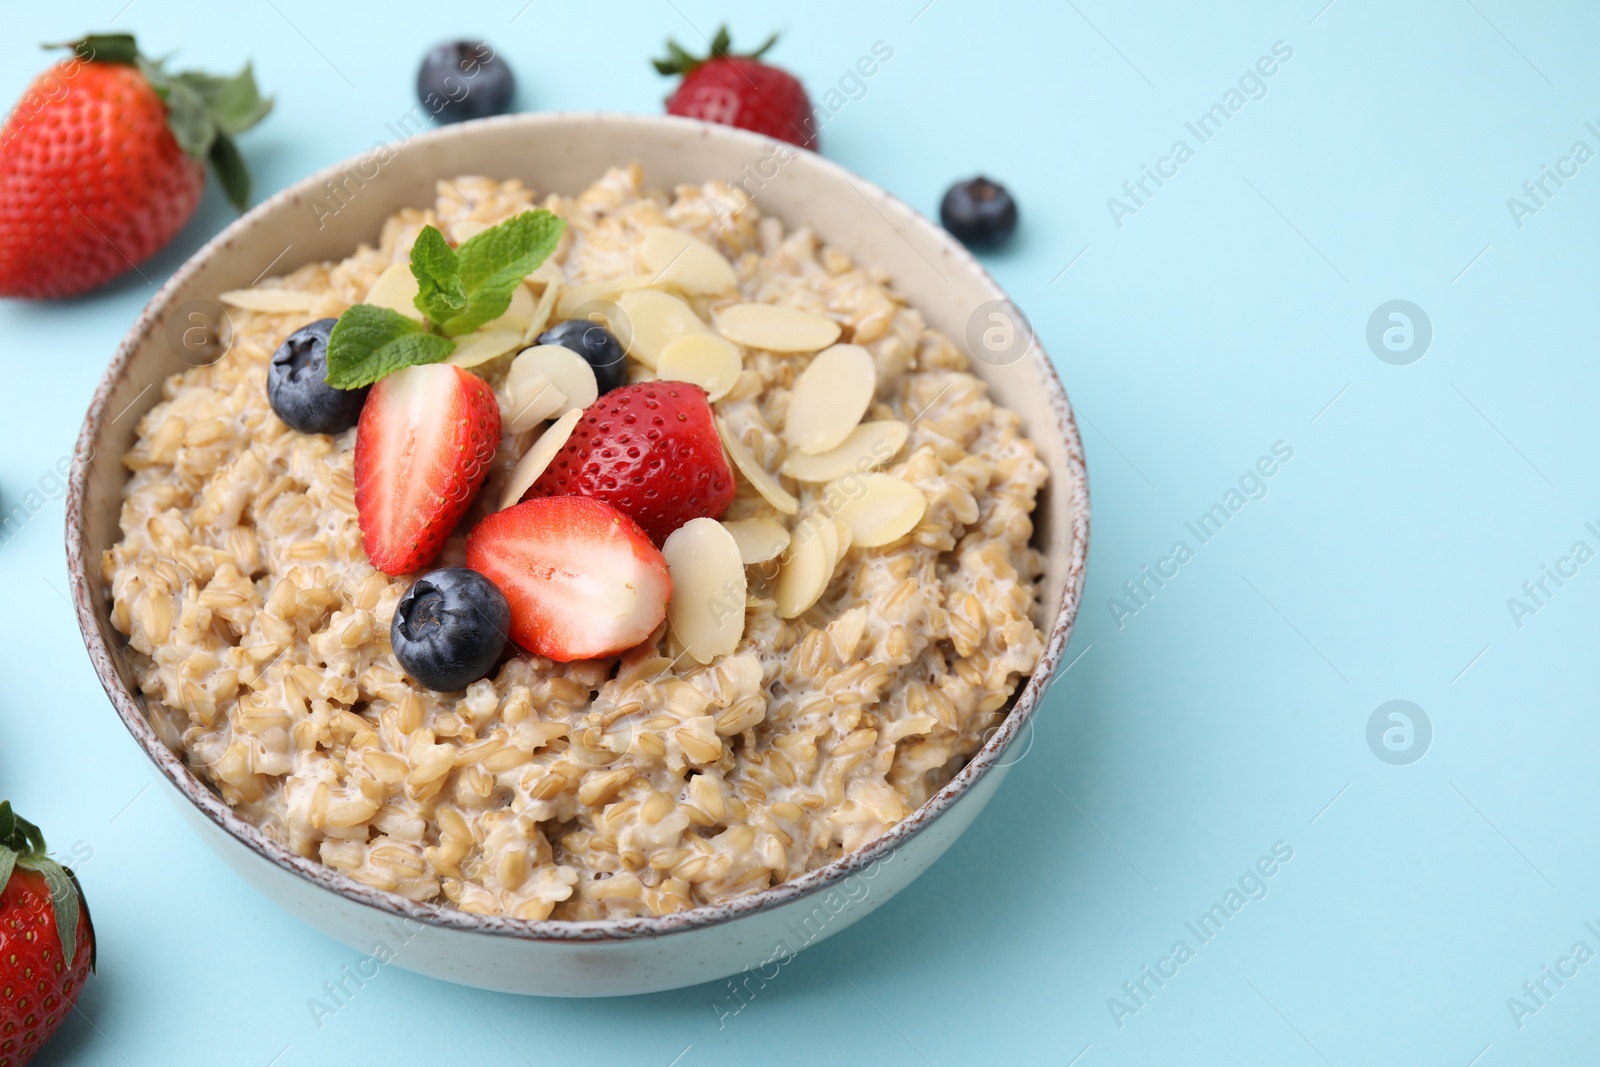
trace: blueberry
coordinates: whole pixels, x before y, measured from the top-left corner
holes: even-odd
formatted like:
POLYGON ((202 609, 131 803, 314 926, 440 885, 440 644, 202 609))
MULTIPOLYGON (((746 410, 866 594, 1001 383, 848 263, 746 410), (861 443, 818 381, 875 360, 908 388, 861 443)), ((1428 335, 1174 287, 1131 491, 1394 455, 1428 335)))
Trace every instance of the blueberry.
POLYGON ((328 338, 337 320, 327 318, 310 323, 291 334, 274 354, 268 371, 267 392, 270 406, 285 423, 303 434, 336 434, 357 424, 368 389, 342 390, 326 384, 328 338))
POLYGON ((504 647, 511 620, 509 602, 497 586, 482 574, 467 568, 447 568, 431 572, 415 581, 396 605, 391 631, 391 647, 404 670, 420 683, 440 692, 457 692, 491 672, 504 647))
POLYGON ((418 72, 416 84, 418 99, 441 125, 502 114, 509 109, 515 89, 515 80, 509 65, 485 42, 461 40, 439 44, 428 52, 418 72))
POLYGON ((956 183, 946 193, 940 205, 940 220, 948 231, 965 245, 975 250, 991 250, 1003 244, 1015 230, 1018 220, 1017 206, 1004 186, 980 176, 968 181, 956 183))
POLYGON ((577 353, 587 361, 594 371, 600 395, 626 384, 626 369, 623 347, 606 327, 596 322, 581 318, 564 321, 545 331, 537 339, 538 345, 559 345, 577 353))

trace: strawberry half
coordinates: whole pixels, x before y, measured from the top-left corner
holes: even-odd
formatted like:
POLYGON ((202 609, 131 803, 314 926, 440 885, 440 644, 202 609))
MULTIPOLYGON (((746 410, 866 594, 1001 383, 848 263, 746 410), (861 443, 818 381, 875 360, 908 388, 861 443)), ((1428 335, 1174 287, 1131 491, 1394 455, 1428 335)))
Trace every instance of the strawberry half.
POLYGON ((525 501, 484 518, 467 536, 467 565, 492 580, 511 604, 511 638, 530 652, 561 662, 614 655, 640 644, 662 623, 673 590, 665 559, 641 528, 623 513, 600 501, 584 497, 562 496, 525 501))
POLYGON ((372 386, 358 421, 354 460, 355 500, 366 553, 375 568, 396 576, 418 571, 433 561, 470 504, 488 472, 501 434, 500 410, 492 389, 481 379, 451 364, 440 363, 411 366, 386 376, 372 386))
POLYGON ((734 498, 735 482, 716 430, 706 392, 698 386, 677 381, 653 381, 614 389, 586 408, 567 441, 522 499, 572 495, 592 497, 612 505, 636 521, 658 545, 673 531, 694 517, 720 517, 734 498))

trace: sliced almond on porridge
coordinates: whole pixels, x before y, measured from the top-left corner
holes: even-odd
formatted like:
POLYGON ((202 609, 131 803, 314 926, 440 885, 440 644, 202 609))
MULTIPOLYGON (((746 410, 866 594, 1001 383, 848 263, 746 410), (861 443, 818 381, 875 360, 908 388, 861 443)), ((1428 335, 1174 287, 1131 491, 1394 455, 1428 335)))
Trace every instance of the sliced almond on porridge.
POLYGON ((510 391, 525 379, 542 377, 555 386, 564 396, 566 407, 561 410, 585 408, 598 397, 598 387, 593 368, 582 356, 561 345, 540 345, 523 350, 512 362, 507 378, 506 390, 510 391))
POLYGON ((815 484, 830 482, 849 473, 865 473, 888 463, 903 447, 909 436, 908 424, 896 420, 876 420, 858 424, 838 446, 825 452, 809 455, 799 451, 790 452, 779 470, 782 474, 798 481, 815 484))
POLYGON ((707 332, 707 328, 689 305, 676 296, 656 290, 640 289, 624 293, 616 300, 620 315, 613 324, 613 332, 629 356, 653 369, 657 367, 659 356, 666 344, 686 334, 707 332))
POLYGON ((485 324, 483 329, 514 330, 520 335, 525 332, 538 304, 529 288, 524 284, 519 284, 513 289, 510 303, 506 311, 499 317, 485 324))
POLYGON ((770 518, 755 517, 745 519, 725 521, 723 524, 735 541, 744 564, 749 565, 761 563, 777 558, 786 550, 791 540, 790 532, 780 523, 770 518))
POLYGON ((786 514, 795 514, 798 510, 798 502, 761 464, 752 452, 731 431, 725 422, 718 416, 716 425, 723 444, 734 464, 761 496, 776 509, 786 514))
POLYGON ((834 563, 822 538, 813 529, 808 536, 802 536, 799 529, 785 556, 774 589, 774 597, 780 617, 787 619, 796 618, 810 608, 825 592, 831 578, 834 563))
POLYGON ((736 382, 742 369, 742 353, 737 345, 713 333, 689 333, 675 338, 662 347, 655 369, 660 379, 683 381, 698 385, 706 390, 709 400, 714 402, 726 396, 736 382))
POLYGON ((841 331, 839 324, 829 319, 784 306, 759 303, 739 303, 724 309, 716 316, 717 331, 729 339, 745 346, 773 352, 812 352, 821 350, 836 341, 841 331))
POLYGON ((817 354, 794 381, 785 420, 784 436, 790 445, 809 456, 832 450, 842 444, 864 415, 876 389, 876 368, 871 354, 858 344, 836 344, 817 354))
POLYGON ((533 342, 544 330, 549 322, 559 295, 563 288, 562 282, 551 281, 547 283, 535 307, 523 336, 524 345, 533 342))
POLYGON ((574 409, 568 411, 547 428, 522 457, 507 478, 499 509, 503 510, 519 502, 522 495, 535 482, 568 439, 581 416, 581 411, 574 409))
POLYGON ((514 385, 509 383, 502 399, 502 419, 506 429, 514 433, 524 432, 568 409, 566 397, 549 379, 541 375, 526 375, 514 385))
POLYGON ((416 307, 414 301, 419 291, 418 283, 408 263, 396 263, 385 269, 379 276, 367 294, 363 302, 370 305, 388 308, 419 321, 423 319, 423 315, 416 307))
POLYGON ((716 295, 737 288, 737 273, 729 261, 711 245, 684 231, 669 226, 653 226, 646 228, 638 248, 640 258, 647 270, 654 272, 658 283, 665 284, 691 294, 716 295))
POLYGON ((273 313, 310 312, 320 300, 319 294, 308 293, 295 290, 268 288, 233 290, 221 293, 218 300, 238 309, 273 313))
POLYGON ((558 263, 548 258, 538 267, 524 278, 525 283, 537 289, 553 284, 565 287, 569 284, 565 270, 558 263))
POLYGON ((643 274, 608 279, 576 285, 564 285, 556 305, 555 315, 558 320, 565 320, 574 317, 585 305, 595 302, 615 302, 623 293, 649 286, 654 279, 651 275, 643 274))
POLYGON ((451 235, 456 245, 461 244, 490 228, 494 225, 478 218, 465 218, 458 220, 451 224, 451 235))
POLYGON ((673 633, 690 657, 703 664, 733 652, 744 634, 746 578, 740 550, 732 535, 717 520, 702 517, 693 519, 671 533, 660 548, 672 580, 672 595, 666 613, 673 633))
POLYGON ((860 476, 851 476, 829 485, 827 495, 832 499, 836 492, 845 502, 834 511, 834 517, 849 526, 855 546, 870 548, 888 544, 911 532, 926 512, 927 502, 921 491, 903 479, 884 473, 871 473, 860 476))
POLYGON ((461 339, 448 362, 465 369, 475 367, 497 358, 521 345, 522 337, 520 332, 503 329, 484 329, 461 339))

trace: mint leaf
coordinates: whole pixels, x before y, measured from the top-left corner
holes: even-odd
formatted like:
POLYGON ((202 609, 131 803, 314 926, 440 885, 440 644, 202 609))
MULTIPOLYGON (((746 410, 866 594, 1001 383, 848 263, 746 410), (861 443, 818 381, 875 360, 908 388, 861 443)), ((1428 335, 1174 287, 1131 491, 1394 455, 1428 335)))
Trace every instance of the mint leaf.
POLYGON ((418 283, 419 291, 413 303, 431 322, 438 323, 450 319, 466 307, 467 299, 461 282, 456 254, 438 229, 428 224, 420 231, 411 251, 410 268, 418 283))
POLYGON ((549 211, 541 209, 522 213, 469 239, 456 250, 461 284, 466 294, 466 308, 458 314, 440 323, 441 331, 451 336, 468 333, 503 314, 508 309, 514 288, 544 261, 555 248, 565 228, 564 221, 549 211))
POLYGON ((341 315, 329 336, 326 383, 338 389, 354 389, 366 386, 389 374, 408 366, 440 362, 452 353, 456 343, 448 338, 424 333, 420 323, 391 309, 358 303, 341 315))

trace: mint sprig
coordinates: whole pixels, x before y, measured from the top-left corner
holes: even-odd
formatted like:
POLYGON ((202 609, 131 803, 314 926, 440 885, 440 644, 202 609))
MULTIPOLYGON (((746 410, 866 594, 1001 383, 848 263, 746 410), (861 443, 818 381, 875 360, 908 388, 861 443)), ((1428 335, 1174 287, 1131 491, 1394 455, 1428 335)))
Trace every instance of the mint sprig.
POLYGON ((455 339, 506 313, 517 284, 540 266, 557 245, 566 225, 562 219, 544 209, 523 213, 481 232, 453 250, 437 228, 423 226, 411 250, 410 269, 419 286, 414 303, 426 320, 424 324, 391 309, 364 304, 354 305, 341 315, 329 336, 326 383, 340 389, 358 389, 407 366, 440 362, 454 352, 455 339))

